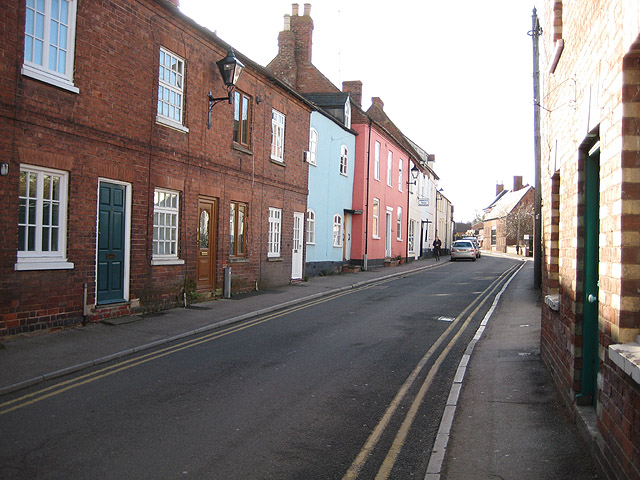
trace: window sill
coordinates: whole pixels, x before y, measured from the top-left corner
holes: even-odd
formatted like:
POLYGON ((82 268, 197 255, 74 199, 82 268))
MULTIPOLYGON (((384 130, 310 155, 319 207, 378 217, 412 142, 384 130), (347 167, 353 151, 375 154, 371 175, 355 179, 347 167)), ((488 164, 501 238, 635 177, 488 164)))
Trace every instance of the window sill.
POLYGON ((609 345, 609 356, 613 363, 615 364, 626 373, 638 384, 640 384, 640 335, 638 335, 635 342, 623 344, 609 345))
POLYGON ((79 88, 74 85, 71 80, 66 79, 52 75, 45 71, 32 66, 24 64, 21 71, 22 75, 64 89, 73 93, 79 93, 79 88))
POLYGON ((560 297, 559 293, 554 295, 546 295, 544 301, 547 306, 552 310, 555 311, 559 311, 560 307, 560 297))
POLYGON ((274 157, 270 157, 271 162, 277 165, 282 166, 284 167, 285 165, 284 161, 282 159, 278 159, 274 157))
POLYGON ((269 262, 281 262, 283 261, 282 257, 268 257, 267 260, 269 262))
POLYGON ((236 264, 246 263, 250 263, 249 259, 245 257, 230 257, 229 259, 229 263, 236 264))
POLYGON ((248 155, 252 155, 254 154, 252 150, 248 147, 242 145, 234 141, 232 145, 232 148, 237 151, 244 153, 248 155))
POLYGON ((156 115, 156 123, 173 129, 184 133, 188 133, 189 129, 183 125, 170 119, 156 115))
POLYGON ((66 261, 38 260, 36 261, 21 261, 17 262, 14 266, 15 271, 24 271, 47 270, 69 270, 74 268, 74 263, 66 261))
POLYGON ((171 259, 160 259, 156 258, 151 260, 151 264, 152 266, 165 265, 184 265, 185 263, 186 262, 182 259, 177 258, 171 259))

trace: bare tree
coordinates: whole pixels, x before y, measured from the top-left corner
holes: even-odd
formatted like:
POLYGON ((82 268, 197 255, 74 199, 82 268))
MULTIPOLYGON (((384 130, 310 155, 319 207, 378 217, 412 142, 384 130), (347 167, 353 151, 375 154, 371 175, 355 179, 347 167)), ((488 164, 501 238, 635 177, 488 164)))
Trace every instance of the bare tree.
POLYGON ((521 243, 524 235, 533 235, 534 223, 534 215, 535 213, 534 204, 530 202, 524 202, 519 204, 509 213, 505 219, 505 224, 507 241, 507 245, 513 245, 521 243))

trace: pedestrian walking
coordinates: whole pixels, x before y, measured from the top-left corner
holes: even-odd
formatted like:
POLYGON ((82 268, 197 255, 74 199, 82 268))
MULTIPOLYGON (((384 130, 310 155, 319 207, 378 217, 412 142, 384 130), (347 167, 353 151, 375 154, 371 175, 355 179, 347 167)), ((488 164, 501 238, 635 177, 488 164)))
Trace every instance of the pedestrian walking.
POLYGON ((437 262, 440 258, 441 240, 436 235, 433 245, 434 256, 437 262))

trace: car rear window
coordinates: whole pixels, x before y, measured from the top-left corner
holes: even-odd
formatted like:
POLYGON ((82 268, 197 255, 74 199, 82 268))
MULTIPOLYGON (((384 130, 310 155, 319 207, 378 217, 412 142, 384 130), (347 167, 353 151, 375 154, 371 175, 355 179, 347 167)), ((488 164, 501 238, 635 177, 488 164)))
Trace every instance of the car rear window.
POLYGON ((471 248, 472 246, 471 242, 467 241, 455 241, 453 245, 454 247, 463 248, 471 248))

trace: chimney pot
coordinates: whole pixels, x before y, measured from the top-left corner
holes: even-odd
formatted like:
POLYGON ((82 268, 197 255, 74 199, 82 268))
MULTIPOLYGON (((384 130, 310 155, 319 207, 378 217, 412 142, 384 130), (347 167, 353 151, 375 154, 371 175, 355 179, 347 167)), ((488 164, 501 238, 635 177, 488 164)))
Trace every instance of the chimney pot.
POLYGON ((304 15, 306 16, 310 16, 311 6, 311 4, 309 3, 305 3, 304 6, 304 15))
POLYGON ((299 8, 299 4, 292 4, 292 15, 294 16, 298 16, 299 8))
POLYGON ((291 18, 289 14, 285 14, 284 17, 284 31, 289 31, 290 29, 291 18))

